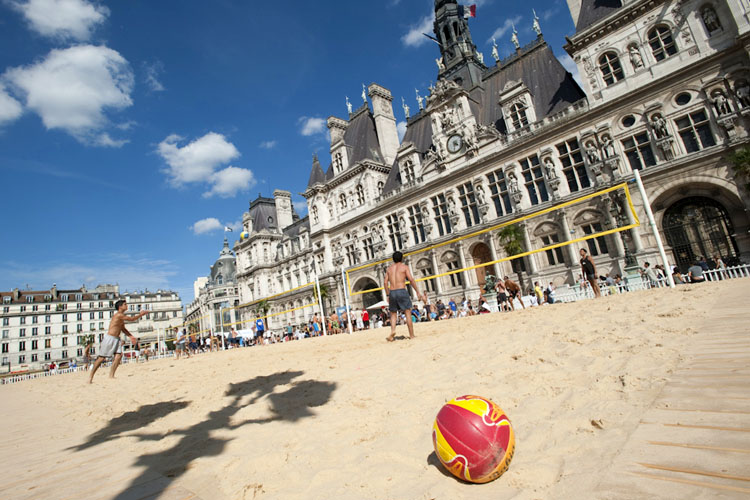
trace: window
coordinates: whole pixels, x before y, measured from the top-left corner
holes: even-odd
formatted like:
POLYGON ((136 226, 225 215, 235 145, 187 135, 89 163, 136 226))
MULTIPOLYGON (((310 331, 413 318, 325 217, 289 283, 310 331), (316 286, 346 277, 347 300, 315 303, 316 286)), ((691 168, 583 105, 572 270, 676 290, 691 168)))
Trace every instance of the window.
POLYGON ((67 334, 68 332, 68 325, 62 325, 62 332, 63 334, 67 334))
POLYGON ((436 226, 437 224, 438 234, 441 236, 451 233, 452 230, 447 207, 447 202, 444 194, 440 194, 431 198, 436 226))
POLYGON ((96 327, 95 323, 90 323, 90 327, 89 330, 91 331, 95 331, 95 325, 96 327))
POLYGON ((92 319, 95 319, 95 314, 94 312, 90 312, 89 317, 90 321, 92 319))
POLYGON ((532 206, 549 200, 549 198, 544 179, 542 170, 537 154, 519 161, 521 166, 526 188, 528 192, 532 206))
POLYGON ((45 323, 50 323, 51 321, 51 316, 49 315, 45 315, 45 323))
POLYGON ((38 334, 38 327, 33 327, 32 330, 32 336, 37 336, 38 334))
MULTIPOLYGON (((98 318, 100 319, 104 319, 104 312, 102 311, 101 310, 98 314, 98 318)), ((112 315, 110 311, 110 313, 110 318, 112 315)))
POLYGON ((640 170, 647 166, 652 166, 656 164, 656 160, 653 153, 648 135, 644 132, 624 139, 623 138, 622 143, 625 154, 628 159, 631 169, 636 170, 640 170))
MULTIPOLYGON (((448 258, 446 262, 446 266, 449 271, 455 270, 461 268, 458 258, 455 254, 451 253, 448 258)), ((451 287, 459 287, 463 286, 462 272, 459 272, 448 275, 451 283, 451 287)))
POLYGON ((9 308, 8 306, 4 306, 3 309, 3 313, 5 314, 9 313, 9 308))
POLYGON ((368 236, 363 239, 362 242, 366 260, 370 260, 374 258, 375 254, 373 243, 373 238, 368 236))
POLYGON ((572 138, 568 140, 556 145, 559 157, 570 191, 573 192, 590 187, 591 184, 583 162, 583 158, 577 138, 572 138))
POLYGON ((457 188, 459 195, 459 200, 461 203, 461 208, 464 215, 467 227, 469 227, 481 223, 473 185, 469 182, 458 186, 457 188))
POLYGON ((77 349, 77 356, 79 357, 83 356, 83 349, 77 349))
POLYGON ((2 330, 2 338, 5 339, 9 338, 9 330, 5 329, 6 330, 2 330))
MULTIPOLYGON (((599 237, 586 240, 589 250, 589 252, 593 257, 601 254, 609 254, 608 249, 604 235, 599 237)), ((602 227, 600 223, 596 222, 594 223, 586 224, 581 226, 584 234, 589 235, 598 233, 602 231, 602 227)))
POLYGON ((39 309, 38 305, 33 305, 31 310, 35 312, 39 310, 39 309))
POLYGON ((65 314, 62 314, 62 321, 65 322, 68 320, 66 312, 65 314))
POLYGON ((377 184, 378 195, 381 196, 382 196, 383 193, 384 183, 383 181, 379 181, 377 184))
POLYGON ((670 29, 665 25, 658 25, 648 32, 648 42, 651 47, 652 53, 656 61, 660 61, 677 53, 677 49, 670 29))
POLYGON ((51 334, 51 328, 50 326, 46 326, 45 329, 45 335, 51 334))
POLYGON ((20 306, 20 312, 25 312, 26 310, 26 306, 22 306, 24 305, 20 306))
POLYGON ((9 318, 5 317, 6 318, 2 318, 2 325, 5 326, 9 326, 9 318))
POLYGON ((501 217, 512 212, 512 206, 504 173, 501 169, 499 169, 487 175, 492 201, 493 201, 497 217, 501 217))
POLYGON ((38 348, 38 341, 36 340, 32 340, 31 343, 31 349, 33 350, 37 350, 38 348))
POLYGON ((68 352, 67 350, 64 350, 61 352, 61 356, 63 359, 68 357, 68 352))
POLYGON ((38 322, 38 317, 36 316, 32 316, 32 324, 37 324, 38 322))
POLYGON ((9 351, 9 343, 2 343, 2 353, 8 353, 9 351))
MULTIPOLYGON (((551 266, 564 263, 564 259, 562 249, 561 247, 557 247, 557 248, 545 250, 546 255, 548 260, 548 264, 551 266)), ((541 239, 544 247, 549 246, 554 244, 559 243, 559 236, 553 233, 542 236, 541 239)))
POLYGON ((408 216, 411 233, 415 244, 423 243, 426 239, 421 210, 419 205, 413 205, 408 208, 408 216))
POLYGON ((359 255, 357 251, 354 242, 345 246, 345 251, 347 256, 348 264, 349 266, 353 266, 359 263, 359 255))
POLYGON ((26 317, 22 316, 18 319, 20 320, 20 324, 26 324, 26 317))
POLYGON ((24 355, 20 355, 18 358, 18 363, 21 364, 25 363, 26 361, 26 356, 24 355))
POLYGON ((341 152, 337 152, 334 156, 334 161, 333 159, 334 167, 334 172, 337 173, 341 172, 343 169, 343 161, 342 154, 341 152))
POLYGON ((520 129, 528 125, 528 119, 526 113, 525 106, 521 103, 514 103, 510 108, 510 115, 511 121, 515 130, 520 129))
POLYGON ((358 205, 362 206, 365 202, 365 195, 363 186, 359 183, 356 187, 356 196, 358 205))
POLYGON ((97 329, 102 330, 104 329, 104 324, 103 322, 99 322, 99 328, 97 329))
MULTIPOLYGON (((422 259, 417 263, 416 267, 418 276, 424 278, 431 276, 435 274, 430 261, 426 259, 422 259)), ((424 288, 425 292, 435 292, 436 290, 435 278, 433 278, 422 281, 424 288)))
POLYGON ((312 209, 312 215, 314 225, 319 223, 319 213, 318 208, 317 206, 313 206, 312 209))
POLYGON ((24 328, 20 328, 19 333, 19 337, 25 337, 26 335, 26 329, 24 328))
POLYGON ((62 337, 62 346, 67 346, 68 344, 68 337, 62 337))
POLYGON ((683 106, 687 104, 691 101, 691 95, 688 93, 684 92, 679 94, 675 97, 675 103, 678 105, 683 106))
POLYGON ((5 304, 9 304, 11 301, 11 296, 7 295, 3 297, 3 303, 5 304))
POLYGON ((599 67, 606 85, 609 86, 624 78, 624 74, 620 62, 615 52, 607 52, 600 57, 599 62, 599 67))
POLYGON ((81 324, 77 324, 76 332, 81 333, 83 330, 83 325, 81 324))
POLYGON ((38 354, 34 353, 35 354, 31 354, 31 362, 37 362, 38 360, 38 354))
POLYGON ((45 339, 45 348, 51 348, 51 339, 45 339))
POLYGON ((346 193, 341 193, 339 196, 339 207, 342 211, 346 209, 347 207, 346 193))
POLYGON ((401 179, 403 184, 409 184, 415 180, 415 171, 414 166, 412 161, 408 159, 404 161, 404 165, 401 169, 401 179))
POLYGON ((82 312, 81 314, 80 312, 76 314, 76 319, 77 321, 81 321, 82 319, 82 312))
POLYGON ((686 116, 676 119, 675 122, 678 128, 678 132, 681 137, 687 153, 692 153, 716 144, 710 129, 708 118, 705 110, 699 110, 686 116))
POLYGON ((23 342, 19 342, 19 352, 25 351, 26 349, 26 345, 25 341, 21 341, 23 342))
POLYGON ((398 215, 394 213, 386 216, 386 224, 389 232, 389 236, 394 250, 402 250, 403 244, 402 237, 399 224, 398 215))
POLYGON ((49 352, 45 352, 44 355, 44 360, 47 361, 51 360, 51 353, 49 352))

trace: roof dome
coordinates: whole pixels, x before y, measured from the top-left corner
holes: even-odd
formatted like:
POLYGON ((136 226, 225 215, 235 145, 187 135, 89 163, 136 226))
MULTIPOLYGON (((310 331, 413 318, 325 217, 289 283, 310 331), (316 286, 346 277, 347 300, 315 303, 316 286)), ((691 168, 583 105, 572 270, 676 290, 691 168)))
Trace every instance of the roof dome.
POLYGON ((223 247, 217 260, 211 268, 210 285, 221 285, 235 281, 236 269, 235 257, 229 247, 227 238, 225 236, 223 247))

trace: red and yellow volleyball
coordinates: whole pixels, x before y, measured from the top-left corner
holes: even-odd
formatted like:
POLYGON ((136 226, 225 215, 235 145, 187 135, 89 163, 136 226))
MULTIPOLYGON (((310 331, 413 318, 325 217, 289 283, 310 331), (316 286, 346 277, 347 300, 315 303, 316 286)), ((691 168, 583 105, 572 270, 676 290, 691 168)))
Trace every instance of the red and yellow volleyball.
POLYGON ((460 479, 475 483, 486 483, 499 477, 507 470, 513 455, 515 443, 514 433, 510 421, 501 408, 488 399, 479 396, 465 395, 456 398, 444 405, 438 413, 434 423, 432 435, 435 452, 442 464, 453 474, 460 479))

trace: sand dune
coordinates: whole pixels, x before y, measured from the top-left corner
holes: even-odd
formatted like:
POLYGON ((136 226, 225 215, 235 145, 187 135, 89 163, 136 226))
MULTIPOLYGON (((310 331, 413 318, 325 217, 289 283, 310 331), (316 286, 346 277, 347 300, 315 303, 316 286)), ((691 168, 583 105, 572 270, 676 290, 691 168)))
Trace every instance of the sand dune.
POLYGON ((181 360, 161 360, 123 366, 114 381, 101 369, 93 386, 86 385, 84 373, 45 378, 1 387, 3 410, 0 420, 6 432, 0 459, 7 480, 0 487, 0 498, 285 498, 294 499, 327 498, 365 499, 588 498, 667 379, 682 360, 684 347, 706 321, 722 321, 710 313, 723 294, 748 294, 750 279, 625 294, 582 302, 417 325, 417 339, 385 343, 386 329, 203 355, 181 360), (461 394, 480 394, 497 402, 511 418, 518 444, 510 468, 500 479, 485 485, 463 484, 442 470, 433 452, 430 435, 433 418, 445 402, 461 394))

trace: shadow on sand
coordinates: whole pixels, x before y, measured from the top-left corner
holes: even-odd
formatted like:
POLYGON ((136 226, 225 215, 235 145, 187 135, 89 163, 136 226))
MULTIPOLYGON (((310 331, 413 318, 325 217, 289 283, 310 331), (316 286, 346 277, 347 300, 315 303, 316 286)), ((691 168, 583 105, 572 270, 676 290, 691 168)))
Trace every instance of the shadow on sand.
MULTIPOLYGON (((202 457, 217 456, 223 452, 229 440, 212 437, 211 432, 219 430, 236 430, 247 425, 283 421, 295 422, 314 415, 312 408, 326 404, 336 388, 336 383, 311 380, 293 380, 303 375, 303 371, 287 371, 265 376, 259 376, 243 382, 230 384, 224 395, 233 399, 225 407, 209 413, 204 420, 184 429, 177 429, 170 432, 168 436, 181 435, 180 441, 170 448, 153 454, 141 455, 134 465, 145 469, 114 499, 121 500, 149 497, 158 498, 174 479, 180 477, 194 460, 202 457), (232 423, 233 416, 242 409, 257 402, 267 396, 271 406, 271 416, 261 419, 250 419, 232 423), (281 392, 274 392, 275 388, 284 385, 292 386, 281 392), (248 400, 243 400, 247 396, 253 396, 248 400)), ((143 406, 134 412, 129 412, 113 420, 108 426, 92 435, 87 442, 73 449, 81 450, 120 436, 127 431, 142 427, 169 413, 187 407, 187 402, 170 402, 143 406)), ((127 437, 136 437, 142 441, 158 441, 165 438, 167 434, 130 433, 127 437)))

